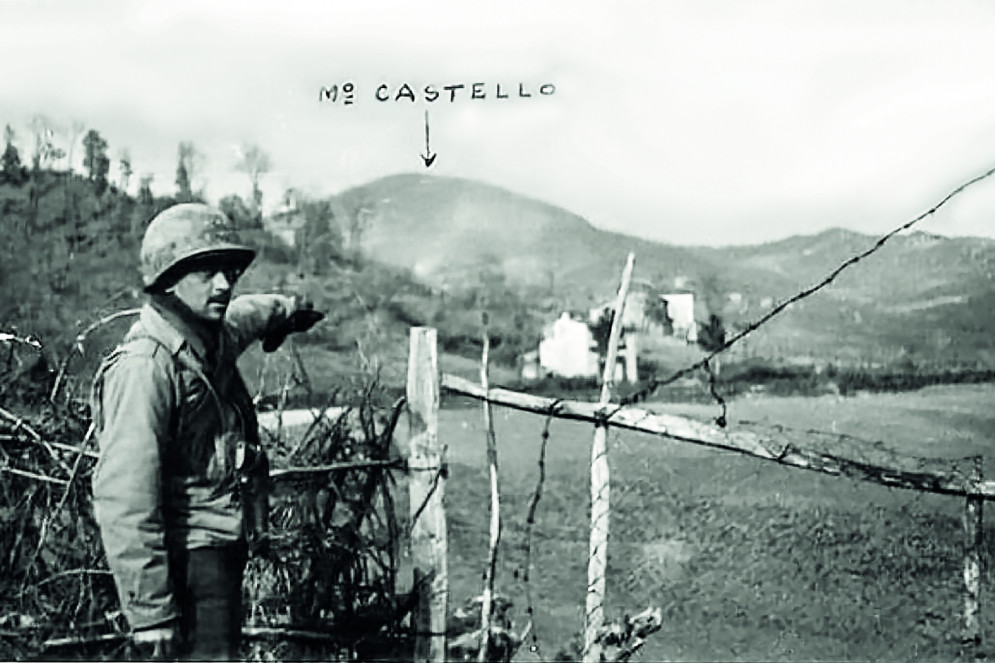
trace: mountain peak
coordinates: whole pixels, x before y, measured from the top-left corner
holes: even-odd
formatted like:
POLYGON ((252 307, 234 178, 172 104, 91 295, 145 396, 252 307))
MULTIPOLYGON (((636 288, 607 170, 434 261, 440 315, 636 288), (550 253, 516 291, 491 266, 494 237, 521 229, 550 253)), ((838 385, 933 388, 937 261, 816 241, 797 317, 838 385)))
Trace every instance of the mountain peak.
POLYGON ((814 237, 823 238, 847 240, 868 238, 871 236, 866 234, 842 227, 834 226, 815 234, 814 237))
POLYGON ((420 278, 437 285, 471 284, 483 273, 500 274, 507 282, 560 289, 568 283, 578 292, 612 292, 616 287, 627 252, 637 250, 637 268, 643 277, 672 279, 677 274, 696 273, 695 265, 701 262, 682 249, 596 229, 585 219, 562 208, 482 182, 423 174, 395 174, 344 192, 337 197, 343 208, 360 211, 364 218, 363 250, 378 260, 411 269, 420 278))

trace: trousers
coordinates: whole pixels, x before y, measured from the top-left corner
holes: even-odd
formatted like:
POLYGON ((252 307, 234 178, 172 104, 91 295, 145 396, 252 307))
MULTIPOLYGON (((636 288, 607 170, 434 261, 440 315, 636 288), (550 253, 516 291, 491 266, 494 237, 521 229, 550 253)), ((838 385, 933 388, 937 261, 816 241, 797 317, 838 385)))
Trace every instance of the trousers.
POLYGON ((234 660, 239 658, 243 612, 242 607, 242 583, 248 556, 245 544, 233 544, 223 547, 201 548, 181 551, 171 556, 171 573, 174 585, 174 592, 181 614, 179 628, 180 641, 179 652, 180 658, 190 660, 234 660))

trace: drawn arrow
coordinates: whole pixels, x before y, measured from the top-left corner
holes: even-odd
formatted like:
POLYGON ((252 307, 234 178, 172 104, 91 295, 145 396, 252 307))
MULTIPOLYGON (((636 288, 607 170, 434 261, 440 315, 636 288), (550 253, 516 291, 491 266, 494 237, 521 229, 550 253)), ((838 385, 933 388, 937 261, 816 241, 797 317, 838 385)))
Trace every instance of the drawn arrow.
POLYGON ((438 155, 431 152, 429 138, 429 119, 428 112, 426 109, 425 114, 425 137, 426 147, 425 154, 420 155, 424 162, 426 168, 429 168, 434 162, 437 156, 438 155))

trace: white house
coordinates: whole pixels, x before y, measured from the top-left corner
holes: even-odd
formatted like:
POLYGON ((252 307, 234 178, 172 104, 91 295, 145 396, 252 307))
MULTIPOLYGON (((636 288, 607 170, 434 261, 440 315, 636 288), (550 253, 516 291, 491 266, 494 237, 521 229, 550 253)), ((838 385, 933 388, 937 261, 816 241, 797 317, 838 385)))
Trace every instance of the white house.
POLYGON ((538 355, 539 366, 547 371, 565 377, 580 377, 598 375, 598 359, 594 337, 587 323, 573 318, 568 312, 563 312, 558 320, 544 328, 543 337, 539 344, 538 355))
MULTIPOLYGON (((526 379, 538 379, 548 375, 554 375, 571 378, 576 377, 600 377, 600 363, 595 339, 587 323, 565 312, 554 322, 545 326, 537 351, 526 352, 521 359, 521 378, 526 379)), ((628 333, 621 339, 615 371, 615 380, 637 382, 637 333, 628 333)))
POLYGON ((683 338, 689 343, 697 343, 697 326, 694 315, 694 295, 690 292, 679 292, 660 295, 667 305, 668 316, 672 322, 674 335, 683 338))

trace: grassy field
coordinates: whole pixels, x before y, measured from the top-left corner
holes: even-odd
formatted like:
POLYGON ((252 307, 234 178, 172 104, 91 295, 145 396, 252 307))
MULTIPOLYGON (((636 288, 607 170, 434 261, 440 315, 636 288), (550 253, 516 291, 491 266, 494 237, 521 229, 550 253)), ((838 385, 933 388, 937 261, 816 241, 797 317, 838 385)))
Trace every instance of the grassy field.
MULTIPOLYGON (((957 655, 961 626, 962 500, 887 488, 780 466, 749 458, 641 434, 613 431, 609 437, 613 483, 607 614, 610 618, 655 605, 664 608, 665 623, 639 656, 648 661, 950 660, 957 655)), ((588 510, 588 456, 592 430, 587 424, 553 421, 546 460, 547 476, 533 534, 531 583, 524 585, 526 516, 537 482, 542 417, 496 407, 495 423, 500 453, 504 530, 498 588, 514 600, 518 624, 524 624, 530 595, 535 611, 536 652, 521 651, 521 660, 551 660, 581 627, 586 581, 588 510)), ((917 392, 841 398, 743 398, 730 403, 729 421, 765 421, 802 429, 828 430, 881 441, 896 449, 931 457, 956 458, 980 453, 990 457, 995 426, 995 385, 926 388, 917 392)), ((487 544, 488 487, 481 408, 451 402, 440 412, 440 438, 449 448, 451 471, 446 493, 452 604, 479 594, 487 544)), ((717 406, 657 405, 654 409, 707 419, 718 415, 717 406)), ((983 610, 986 633, 993 633, 993 609, 983 610)), ((986 569, 982 580, 989 597, 993 575, 986 569)))

